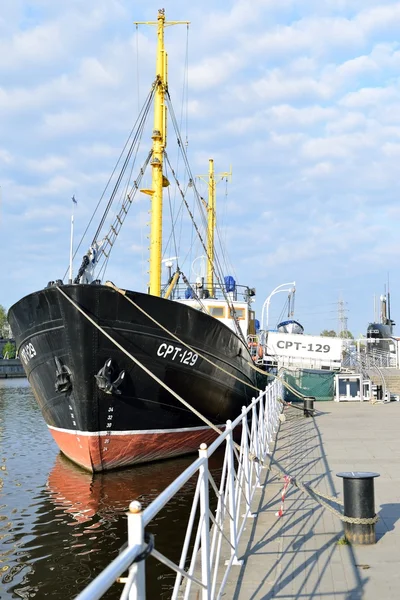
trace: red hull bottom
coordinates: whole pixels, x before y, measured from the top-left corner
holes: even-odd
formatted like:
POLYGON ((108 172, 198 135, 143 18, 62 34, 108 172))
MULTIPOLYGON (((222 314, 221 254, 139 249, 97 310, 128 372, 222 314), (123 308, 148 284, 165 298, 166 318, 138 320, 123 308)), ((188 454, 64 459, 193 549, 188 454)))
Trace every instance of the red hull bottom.
POLYGON ((49 427, 53 437, 59 448, 68 458, 88 471, 97 472, 130 466, 135 464, 170 458, 192 453, 197 451, 201 443, 210 444, 218 435, 207 427, 160 431, 108 433, 104 432, 92 433, 63 430, 49 427))

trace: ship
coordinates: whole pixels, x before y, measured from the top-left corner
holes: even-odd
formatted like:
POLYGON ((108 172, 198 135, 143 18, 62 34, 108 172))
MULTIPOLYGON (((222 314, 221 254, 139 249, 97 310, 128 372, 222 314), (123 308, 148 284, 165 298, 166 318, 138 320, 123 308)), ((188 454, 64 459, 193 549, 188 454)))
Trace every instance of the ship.
MULTIPOLYGON (((104 229, 112 202, 117 196, 117 187, 113 188, 103 217, 75 278, 63 279, 53 279, 43 288, 24 297, 10 308, 8 316, 25 372, 49 430, 62 453, 71 460, 90 472, 99 472, 196 452, 202 442, 209 443, 216 437, 216 428, 237 417, 268 380, 254 368, 247 337, 255 332, 254 288, 238 285, 232 276, 223 273, 215 255, 215 177, 212 159, 209 163, 207 202, 196 192, 204 208, 206 239, 201 238, 207 271, 193 281, 180 268, 177 257, 166 262, 168 271, 163 282, 163 192, 170 184, 165 167, 168 156, 166 152, 167 113, 173 111, 167 79, 167 56, 164 43, 164 27, 184 22, 167 22, 162 8, 153 24, 157 29, 156 77, 138 121, 139 134, 133 132, 127 152, 130 158, 137 155, 136 149, 150 105, 154 105, 154 124, 151 147, 133 184, 120 195, 120 208, 108 229, 104 229), (136 194, 142 192, 150 197, 151 209, 149 268, 149 285, 146 291, 128 290, 100 277, 136 194), (151 169, 152 189, 139 188, 147 166, 151 169)), ((127 157, 122 163, 121 173, 132 169, 127 157)), ((185 204, 185 196, 177 180, 175 184, 185 204)), ((184 143, 177 143, 186 163, 184 143)), ((195 178, 190 176, 190 188, 196 188, 195 178)))
POLYGON ((368 325, 367 331, 368 349, 370 354, 373 354, 377 352, 394 352, 394 343, 396 339, 394 335, 394 330, 395 322, 391 319, 390 296, 390 292, 380 295, 380 322, 373 322, 368 325))

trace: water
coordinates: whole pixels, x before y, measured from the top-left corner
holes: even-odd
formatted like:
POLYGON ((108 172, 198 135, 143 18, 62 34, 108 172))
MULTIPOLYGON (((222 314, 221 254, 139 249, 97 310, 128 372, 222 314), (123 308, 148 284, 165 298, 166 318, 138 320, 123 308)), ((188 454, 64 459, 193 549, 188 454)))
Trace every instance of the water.
MULTIPOLYGON (((71 463, 59 452, 43 420, 27 380, 0 380, 0 599, 23 598, 48 598, 64 600, 76 596, 116 555, 127 538, 126 512, 131 500, 139 499, 145 507, 194 460, 195 456, 145 465, 114 472, 92 475, 71 463)), ((148 528, 155 536, 156 549, 178 562, 196 481, 192 480, 163 510, 148 528)), ((150 557, 146 563, 148 598, 169 598, 175 575, 150 557)), ((109 600, 119 598, 123 587, 116 583, 104 597, 109 600)))

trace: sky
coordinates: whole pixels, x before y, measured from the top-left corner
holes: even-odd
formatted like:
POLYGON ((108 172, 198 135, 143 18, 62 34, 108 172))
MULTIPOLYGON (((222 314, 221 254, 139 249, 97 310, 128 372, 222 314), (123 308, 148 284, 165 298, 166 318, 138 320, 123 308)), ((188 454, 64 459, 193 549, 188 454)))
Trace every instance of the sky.
MULTIPOLYGON (((166 29, 171 98, 188 142, 188 157, 194 175, 208 173, 208 159, 213 157, 217 174, 232 169, 232 182, 217 184, 218 226, 238 282, 257 289, 255 308, 259 318, 264 299, 281 283, 296 282, 295 316, 310 334, 337 327, 340 300, 352 335, 359 337, 374 318, 374 295, 378 299, 390 279, 392 317, 400 319, 399 239, 400 199, 400 1, 384 0, 204 0, 200 3, 179 0, 163 1, 167 19, 189 21, 191 26, 179 25, 166 29)), ((0 232, 2 244, 0 303, 7 308, 22 297, 45 286, 48 281, 63 277, 68 266, 72 195, 79 201, 75 211, 75 246, 83 232, 155 76, 155 28, 134 25, 134 21, 155 20, 161 3, 150 0, 71 0, 62 3, 51 0, 5 0, 0 15, 0 232)), ((148 206, 143 195, 131 209, 133 222, 122 234, 114 265, 110 259, 107 277, 123 288, 146 290, 146 271, 148 206)), ((270 327, 281 317, 287 294, 276 294, 271 300, 270 327)), ((82 246, 73 266, 76 272, 86 247, 82 246)))

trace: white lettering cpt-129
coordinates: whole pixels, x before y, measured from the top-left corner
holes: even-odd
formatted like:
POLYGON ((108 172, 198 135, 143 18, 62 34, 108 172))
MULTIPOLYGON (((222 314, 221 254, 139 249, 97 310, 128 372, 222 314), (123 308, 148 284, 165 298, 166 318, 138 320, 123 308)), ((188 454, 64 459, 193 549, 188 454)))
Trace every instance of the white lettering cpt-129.
POLYGON ((20 352, 20 356, 24 363, 26 364, 37 354, 35 349, 32 343, 28 343, 22 348, 20 352))
POLYGON ((292 347, 297 350, 301 349, 305 350, 309 352, 321 352, 326 353, 330 352, 331 348, 329 344, 317 344, 319 343, 314 344, 310 343, 311 344, 302 344, 302 342, 296 342, 280 340, 276 343, 277 347, 282 349, 285 348, 287 349, 292 347))
POLYGON ((194 366, 198 359, 198 355, 189 350, 186 350, 181 347, 179 347, 166 343, 162 343, 159 347, 157 351, 157 356, 164 358, 190 366, 194 366))

